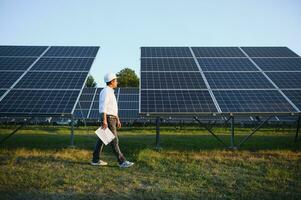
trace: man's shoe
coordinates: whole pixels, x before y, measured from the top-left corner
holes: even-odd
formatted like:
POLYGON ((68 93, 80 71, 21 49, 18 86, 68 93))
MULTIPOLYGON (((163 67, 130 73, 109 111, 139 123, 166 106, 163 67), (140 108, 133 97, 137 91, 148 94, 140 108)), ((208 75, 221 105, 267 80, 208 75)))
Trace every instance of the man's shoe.
POLYGON ((119 167, 122 168, 127 168, 132 166, 135 164, 133 162, 125 161, 121 164, 119 164, 119 167))
POLYGON ((93 162, 92 160, 91 165, 96 166, 104 166, 108 165, 108 163, 104 161, 100 160, 97 162, 93 162))

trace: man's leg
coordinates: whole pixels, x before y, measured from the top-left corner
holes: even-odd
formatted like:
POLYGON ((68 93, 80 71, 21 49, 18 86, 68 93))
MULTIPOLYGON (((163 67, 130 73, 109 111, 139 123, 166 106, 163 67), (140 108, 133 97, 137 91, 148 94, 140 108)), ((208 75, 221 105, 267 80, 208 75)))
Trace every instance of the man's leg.
POLYGON ((121 164, 126 160, 121 151, 119 147, 119 141, 117 131, 117 119, 115 118, 108 118, 108 127, 112 132, 115 136, 115 137, 111 142, 110 144, 113 150, 113 151, 117 158, 118 163, 121 164))
POLYGON ((100 155, 100 151, 102 150, 103 146, 103 142, 98 138, 94 149, 92 162, 95 163, 97 163, 99 161, 100 155))

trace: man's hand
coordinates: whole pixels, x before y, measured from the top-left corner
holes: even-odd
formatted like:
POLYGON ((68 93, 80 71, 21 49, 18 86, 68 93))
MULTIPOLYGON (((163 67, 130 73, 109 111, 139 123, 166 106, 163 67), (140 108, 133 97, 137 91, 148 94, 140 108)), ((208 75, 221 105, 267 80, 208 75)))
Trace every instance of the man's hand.
POLYGON ((103 120, 102 127, 102 129, 106 129, 108 126, 107 121, 105 120, 103 120))
POLYGON ((117 127, 118 129, 122 127, 120 126, 122 126, 120 121, 118 117, 117 123, 117 127))

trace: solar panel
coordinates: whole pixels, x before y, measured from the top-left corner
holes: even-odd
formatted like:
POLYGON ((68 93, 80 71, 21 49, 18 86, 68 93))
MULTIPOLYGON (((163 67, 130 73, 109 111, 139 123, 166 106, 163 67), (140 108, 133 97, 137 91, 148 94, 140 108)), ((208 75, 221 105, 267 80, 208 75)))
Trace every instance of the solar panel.
POLYGON ((283 90, 283 91, 288 98, 299 108, 300 111, 301 109, 301 91, 300 89, 298 90, 283 90))
POLYGON ((0 78, 1 86, 8 89, 7 93, 1 93, 0 100, 0 115, 30 115, 34 114, 41 115, 54 115, 67 114, 71 115, 74 111, 75 106, 85 82, 97 51, 99 47, 59 47, 23 46, 0 46, 0 78), (64 58, 65 56, 74 58, 64 58))
POLYGON ((217 91, 213 91, 213 92, 220 107, 223 112, 237 112, 256 113, 263 112, 272 113, 291 112, 295 112, 294 108, 293 108, 279 92, 274 90, 229 90, 217 91))
POLYGON ((1 88, 0 92, 0 96, 1 96, 8 90, 2 90, 1 88))
POLYGON ((184 113, 213 112, 217 112, 216 108, 212 100, 208 91, 196 90, 141 90, 141 112, 146 113, 162 113, 166 112, 171 113, 184 113))
POLYGON ((33 56, 37 57, 41 55, 47 48, 47 46, 7 46, 3 45, 5 46, 0 46, 0 56, 33 56))
POLYGON ((262 73, 258 72, 206 72, 204 73, 209 84, 212 89, 246 89, 271 88, 275 88, 262 73))
POLYGON ((53 71, 51 70, 58 71, 89 71, 90 68, 93 62, 94 58, 63 58, 43 57, 33 66, 32 70, 42 70, 53 71))
POLYGON ((243 51, 247 53, 249 57, 299 57, 299 56, 288 48, 286 47, 242 47, 243 51))
POLYGON ((30 115, 34 114, 41 115, 46 115, 69 114, 71 113, 78 96, 79 96, 80 90, 20 90, 11 90, 0 103, 0 109, 1 113, 12 114, 19 114, 30 115))
POLYGON ((28 72, 15 87, 16 88, 33 88, 54 89, 81 89, 86 78, 88 74, 88 72, 46 72, 38 71, 40 72, 34 71, 36 72, 28 72))
MULTIPOLYGON (((140 103, 139 112, 148 115, 163 115, 182 114, 199 115, 203 114, 226 113, 247 114, 254 113, 271 114, 279 113, 284 114, 300 112, 298 109, 281 90, 291 88, 301 90, 299 78, 301 74, 301 71, 297 71, 299 66, 298 55, 285 47, 188 47, 193 57, 184 58, 182 53, 168 54, 163 52, 164 47, 156 47, 156 49, 149 49, 145 46, 141 51, 141 64, 140 103), (192 61, 179 63, 179 58, 186 60, 193 59, 197 66, 197 70, 193 66, 192 61), (297 72, 279 72, 278 69, 283 70, 289 69, 297 72), (169 58, 158 58, 159 56, 167 57, 172 54, 169 58), (157 49, 161 50, 159 54, 157 49)), ((179 52, 179 48, 173 49, 169 47, 168 52, 179 52)))
POLYGON ((253 58, 253 59, 260 68, 264 71, 301 71, 301 58, 253 58))
POLYGON ((258 71, 258 70, 252 63, 248 58, 199 58, 197 59, 203 71, 258 71))
POLYGON ((0 57, 0 70, 13 70, 24 71, 38 58, 32 57, 0 57))
POLYGON ((246 57, 241 50, 237 47, 192 47, 192 49, 196 57, 246 57))
POLYGON ((287 88, 285 89, 292 88, 301 88, 301 72, 269 72, 265 74, 267 74, 269 78, 271 78, 274 83, 280 88, 282 89, 287 88))
POLYGON ((89 47, 75 46, 69 47, 71 46, 53 46, 46 52, 45 56, 58 57, 95 57, 99 48, 100 47, 89 47))
POLYGON ((0 71, 0 87, 3 88, 10 88, 19 77, 20 79, 20 76, 24 73, 22 72, 6 72, 0 71))
POLYGON ((162 89, 185 89, 206 88, 206 86, 203 79, 202 78, 201 74, 198 72, 141 72, 141 89, 153 89, 157 88, 162 89))
POLYGON ((192 55, 188 47, 141 47, 141 57, 192 57, 192 55))
POLYGON ((134 94, 119 94, 119 99, 117 100, 122 101, 139 101, 139 92, 138 90, 137 94, 133 95, 134 94))
POLYGON ((141 58, 141 71, 177 71, 181 70, 182 71, 198 71, 198 68, 193 58, 141 58))
POLYGON ((91 106, 95 97, 97 88, 87 87, 85 87, 82 91, 82 93, 79 99, 79 101, 76 107, 74 114, 77 118, 84 118, 82 119, 88 118, 89 113, 91 108, 91 106))
POLYGON ((120 119, 124 122, 132 122, 138 119, 139 115, 138 116, 139 110, 139 88, 137 88, 131 87, 133 88, 127 87, 129 88, 119 88, 118 95, 118 107, 119 109, 118 114, 120 119))

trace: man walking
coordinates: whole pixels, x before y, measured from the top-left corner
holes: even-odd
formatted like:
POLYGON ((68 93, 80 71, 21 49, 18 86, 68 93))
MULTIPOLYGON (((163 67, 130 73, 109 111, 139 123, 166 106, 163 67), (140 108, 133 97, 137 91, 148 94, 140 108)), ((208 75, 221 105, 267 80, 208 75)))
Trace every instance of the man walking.
MULTIPOLYGON (((131 167, 134 163, 126 160, 121 151, 119 147, 119 142, 117 134, 117 128, 121 128, 121 123, 118 116, 118 107, 116 98, 114 93, 114 89, 117 88, 117 83, 118 85, 116 74, 109 73, 104 76, 104 80, 107 86, 101 91, 99 99, 99 111, 101 115, 102 128, 104 129, 109 128, 115 136, 115 137, 110 144, 117 158, 120 167, 123 168, 131 167)), ((98 138, 93 154, 93 158, 91 164, 95 166, 104 165, 108 164, 100 159, 100 152, 104 143, 98 138)))

